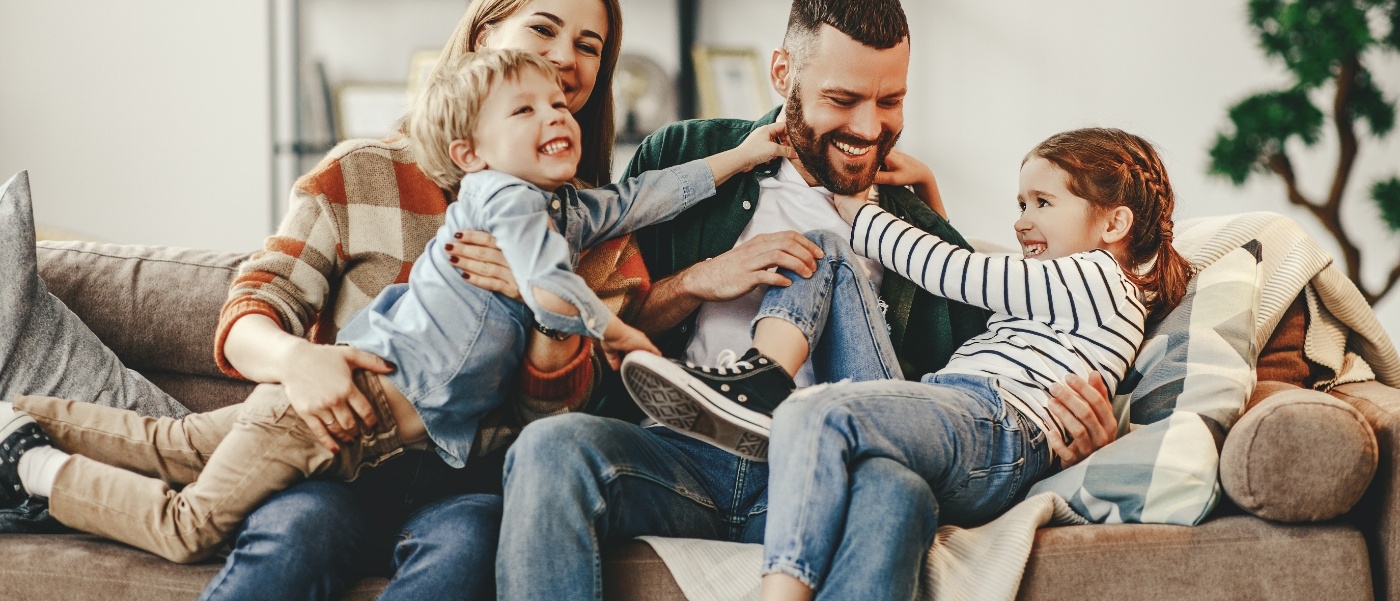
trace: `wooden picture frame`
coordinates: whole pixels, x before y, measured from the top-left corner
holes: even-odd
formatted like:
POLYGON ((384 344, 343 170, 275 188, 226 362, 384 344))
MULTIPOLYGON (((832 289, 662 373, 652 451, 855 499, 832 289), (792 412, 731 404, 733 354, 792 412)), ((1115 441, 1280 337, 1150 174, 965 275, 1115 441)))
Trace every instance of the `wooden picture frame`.
POLYGON ((769 88, 767 74, 755 51, 749 49, 696 46, 692 51, 695 66, 696 84, 699 100, 700 118, 721 118, 756 119, 771 109, 774 105, 769 88))

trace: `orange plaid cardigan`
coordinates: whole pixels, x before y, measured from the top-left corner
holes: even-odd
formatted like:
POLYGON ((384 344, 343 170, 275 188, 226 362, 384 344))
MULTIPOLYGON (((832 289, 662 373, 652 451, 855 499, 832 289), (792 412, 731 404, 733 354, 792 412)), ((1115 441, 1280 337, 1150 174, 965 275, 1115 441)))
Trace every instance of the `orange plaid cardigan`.
MULTIPOLYGON (((215 360, 226 374, 241 377, 224 355, 223 347, 233 323, 247 314, 262 314, 280 323, 284 331, 321 343, 333 343, 338 329, 388 285, 406 282, 412 265, 442 224, 451 193, 436 186, 417 166, 405 137, 378 140, 351 140, 337 145, 315 169, 299 178, 291 192, 288 212, 276 233, 266 239, 264 248, 242 263, 221 313, 216 335, 215 360)), ((513 416, 497 422, 520 424, 540 416, 579 408, 590 396, 602 363, 590 343, 571 363, 556 372, 542 373, 526 365, 509 411, 513 416)), ((631 235, 605 242, 583 253, 576 270, 610 308, 626 319, 634 316, 650 287, 650 279, 631 235)), ((494 447, 492 440, 508 441, 494 436, 484 436, 483 446, 494 447)))

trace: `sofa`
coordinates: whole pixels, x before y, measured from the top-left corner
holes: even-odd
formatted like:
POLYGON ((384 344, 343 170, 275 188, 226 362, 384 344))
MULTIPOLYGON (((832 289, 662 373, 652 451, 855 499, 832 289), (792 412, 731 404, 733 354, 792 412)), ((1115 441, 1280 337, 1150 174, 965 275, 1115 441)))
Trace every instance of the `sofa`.
MULTIPOLYGON (((1200 526, 1100 525, 1040 529, 1020 589, 1019 599, 1326 599, 1330 601, 1400 598, 1400 390, 1374 382, 1345 384, 1327 394, 1298 388, 1305 376, 1276 376, 1292 383, 1261 383, 1246 415, 1226 439, 1222 463, 1232 464, 1236 486, 1200 526), (1357 466, 1364 474, 1349 476, 1355 492, 1335 493, 1339 471, 1357 466), (1331 440, 1346 436, 1357 444, 1332 449, 1331 440), (1332 505, 1339 494, 1345 506, 1309 513, 1318 505, 1332 505), (1283 516, 1295 522, 1263 519, 1255 515, 1283 516), (1328 423, 1346 431, 1329 435, 1328 423)), ((230 281, 243 254, 200 250, 68 242, 40 242, 40 272, 50 289, 130 366, 198 412, 242 401, 253 385, 222 375, 212 359, 213 330, 230 281)), ((123 545, 80 533, 0 535, 0 599, 128 600, 157 601, 194 599, 220 567, 221 559, 194 565, 177 565, 123 545)), ((607 600, 685 599, 678 586, 649 545, 632 540, 607 549, 603 574, 607 600)), ((1261 361, 1260 376, 1276 377, 1265 364, 1301 361, 1289 330, 1302 327, 1297 315, 1283 322, 1261 361)), ((373 599, 385 582, 381 577, 366 577, 344 595, 344 599, 373 599)))

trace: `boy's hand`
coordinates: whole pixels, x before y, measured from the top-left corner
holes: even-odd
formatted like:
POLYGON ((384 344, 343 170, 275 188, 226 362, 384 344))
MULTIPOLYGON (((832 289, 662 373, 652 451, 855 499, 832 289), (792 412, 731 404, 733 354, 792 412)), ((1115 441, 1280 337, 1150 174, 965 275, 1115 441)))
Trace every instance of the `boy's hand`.
POLYGON ((786 133, 785 124, 774 123, 757 128, 747 136, 741 144, 733 150, 745 164, 740 170, 745 172, 779 157, 796 158, 795 150, 790 146, 786 144, 786 133))
POLYGON ((853 223, 857 213, 864 205, 875 202, 878 198, 878 190, 873 184, 871 187, 854 195, 849 195, 834 194, 833 201, 835 206, 843 220, 848 223, 853 223))
POLYGON ((604 336, 600 343, 610 366, 614 370, 619 370, 624 354, 636 350, 641 350, 660 355, 659 349, 639 330, 627 324, 614 316, 610 321, 604 332, 604 336))
POLYGON ((716 187, 737 173, 745 172, 779 157, 796 158, 795 150, 784 143, 786 137, 784 124, 775 123, 757 128, 737 147, 711 156, 705 159, 714 175, 716 187))

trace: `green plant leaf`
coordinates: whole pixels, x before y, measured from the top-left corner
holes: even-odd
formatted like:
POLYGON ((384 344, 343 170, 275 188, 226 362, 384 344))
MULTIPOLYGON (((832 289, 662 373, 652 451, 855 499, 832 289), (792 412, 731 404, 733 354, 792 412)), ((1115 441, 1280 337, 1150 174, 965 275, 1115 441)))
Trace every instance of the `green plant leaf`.
POLYGON ((1384 93, 1376 86, 1369 71, 1363 70, 1357 75, 1348 103, 1353 116, 1358 120, 1366 121, 1373 135, 1379 138, 1385 136, 1392 130, 1395 120, 1395 107, 1393 102, 1384 97, 1384 93))
POLYGON ((1400 231, 1400 179, 1393 177, 1388 180, 1379 181, 1374 184, 1371 190, 1372 199, 1376 202, 1383 219, 1392 231, 1400 231))
POLYGON ((1269 156, 1282 152, 1288 140, 1295 136, 1308 145, 1315 144, 1319 138, 1324 117, 1322 112, 1312 104, 1305 90, 1297 88, 1291 90, 1261 93, 1245 99, 1229 110, 1229 117, 1234 127, 1233 133, 1221 132, 1211 150, 1211 173, 1228 177, 1237 185, 1243 184, 1253 169, 1264 170, 1264 162, 1269 156))
POLYGON ((1320 86, 1333 77, 1336 65, 1359 56, 1375 41, 1370 30, 1367 16, 1368 0, 1249 0, 1250 22, 1258 34, 1261 46, 1267 55, 1281 58, 1289 70, 1298 77, 1300 86, 1310 89, 1320 86))

